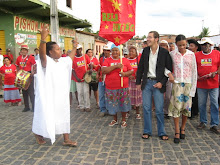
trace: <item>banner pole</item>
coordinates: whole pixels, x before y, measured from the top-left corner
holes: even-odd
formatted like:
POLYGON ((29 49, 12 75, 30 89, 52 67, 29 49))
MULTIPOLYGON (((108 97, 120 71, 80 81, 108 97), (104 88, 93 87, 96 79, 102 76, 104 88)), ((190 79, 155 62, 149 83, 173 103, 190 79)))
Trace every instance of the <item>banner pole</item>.
MULTIPOLYGON (((123 64, 122 61, 122 45, 120 45, 120 63, 123 64)), ((121 87, 123 87, 123 77, 121 77, 121 87)), ((123 72, 123 68, 122 67, 121 72, 123 72)))

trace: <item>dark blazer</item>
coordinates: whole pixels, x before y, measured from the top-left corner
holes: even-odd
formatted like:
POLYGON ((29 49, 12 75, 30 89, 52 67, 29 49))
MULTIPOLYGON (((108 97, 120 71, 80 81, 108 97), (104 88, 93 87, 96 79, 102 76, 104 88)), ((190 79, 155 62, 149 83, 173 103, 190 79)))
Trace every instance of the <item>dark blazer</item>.
MULTIPOLYGON (((168 51, 165 49, 161 47, 159 47, 157 62, 156 67, 156 81, 162 83, 162 87, 160 90, 161 93, 164 93, 166 90, 166 83, 168 79, 169 78, 164 75, 165 68, 166 68, 172 72, 172 60, 170 55, 168 51)), ((148 79, 147 80, 147 76, 149 69, 149 63, 150 47, 145 47, 147 48, 144 48, 140 61, 138 65, 138 69, 136 75, 136 85, 140 85, 142 81, 142 84, 141 88, 142 90, 144 89, 148 79)))

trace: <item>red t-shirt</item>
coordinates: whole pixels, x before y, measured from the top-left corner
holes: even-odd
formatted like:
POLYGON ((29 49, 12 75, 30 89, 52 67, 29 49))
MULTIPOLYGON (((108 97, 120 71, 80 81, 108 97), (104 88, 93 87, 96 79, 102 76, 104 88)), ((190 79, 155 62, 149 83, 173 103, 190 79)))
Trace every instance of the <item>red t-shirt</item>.
POLYGON ((36 63, 35 59, 34 57, 29 55, 24 58, 23 59, 22 55, 18 56, 18 57, 15 64, 15 65, 20 67, 18 68, 26 71, 31 71, 32 65, 35 65, 36 63))
MULTIPOLYGON (((211 53, 206 55, 202 51, 198 52, 195 54, 196 56, 197 65, 198 75, 200 77, 210 73, 211 72, 216 72, 218 69, 220 65, 220 52, 216 50, 212 50, 212 52, 211 53)), ((204 80, 198 81, 197 82, 197 88, 209 89, 218 88, 219 86, 218 79, 218 75, 217 75, 213 78, 209 78, 204 80)))
POLYGON ((5 75, 4 82, 5 85, 13 85, 15 81, 16 75, 16 66, 12 64, 9 65, 11 66, 6 67, 8 66, 4 65, 0 68, 0 73, 4 74, 5 75))
POLYGON ((96 71, 98 70, 99 66, 99 62, 97 58, 96 57, 92 57, 92 59, 90 59, 90 63, 94 63, 92 64, 96 66, 95 69, 93 66, 93 70, 96 71))
POLYGON ((66 54, 62 54, 61 57, 67 57, 67 55, 66 54))
MULTIPOLYGON (((79 57, 75 56, 73 62, 72 68, 74 69, 76 74, 79 79, 83 79, 84 75, 88 69, 88 66, 87 64, 91 63, 90 62, 90 60, 88 56, 89 55, 85 55, 85 58, 86 62, 85 61, 84 62, 84 57, 83 55, 79 57), (86 68, 85 70, 85 64, 86 63, 86 65, 87 70, 86 68)), ((73 80, 77 82, 77 80, 74 76, 73 79, 73 80)))
POLYGON ((3 55, 5 57, 3 58, 8 57, 10 60, 12 64, 13 61, 13 55, 12 54, 8 55, 7 54, 3 55))
MULTIPOLYGON (((129 84, 128 83, 128 77, 123 77, 123 87, 121 87, 121 77, 119 76, 119 72, 121 72, 121 69, 116 69, 110 72, 111 73, 106 74, 105 83, 107 89, 114 90, 124 88, 128 88, 129 84)), ((111 57, 110 57, 104 60, 103 67, 108 67, 116 65, 119 63, 120 63, 120 59, 114 59, 111 57)), ((128 59, 123 57, 122 60, 123 68, 123 72, 126 72, 130 70, 133 70, 128 59)))
POLYGON ((136 73, 138 68, 138 64, 140 60, 140 56, 137 57, 133 59, 128 58, 130 59, 128 59, 130 63, 130 65, 132 66, 134 73, 133 71, 132 77, 133 75, 136 79, 136 73))

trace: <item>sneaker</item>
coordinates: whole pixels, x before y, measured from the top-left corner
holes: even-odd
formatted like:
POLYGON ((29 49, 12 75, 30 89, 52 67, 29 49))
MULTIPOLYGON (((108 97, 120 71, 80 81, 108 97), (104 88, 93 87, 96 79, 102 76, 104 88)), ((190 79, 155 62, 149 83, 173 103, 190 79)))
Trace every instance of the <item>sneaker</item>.
POLYGON ((127 125, 126 121, 122 121, 121 128, 126 128, 127 126, 127 125))
POLYGON ((140 114, 136 114, 136 119, 140 120, 141 119, 141 115, 140 114))
POLYGON ((105 113, 104 112, 100 112, 99 115, 99 117, 104 117, 105 115, 105 113))
POLYGON ((197 129, 204 129, 206 126, 206 124, 201 122, 197 127, 197 129))
POLYGON ((85 111, 87 112, 91 112, 91 109, 90 108, 86 108, 85 111))
POLYGON ((128 113, 126 113, 126 117, 124 118, 128 119, 130 116, 130 114, 128 113))
POLYGON ((220 131, 217 126, 213 126, 210 128, 210 132, 211 131, 217 134, 220 134, 220 131))
POLYGON ((114 120, 113 119, 109 125, 111 127, 115 125, 118 125, 118 122, 114 120))
POLYGON ((30 108, 25 108, 21 111, 24 112, 30 111, 30 108))

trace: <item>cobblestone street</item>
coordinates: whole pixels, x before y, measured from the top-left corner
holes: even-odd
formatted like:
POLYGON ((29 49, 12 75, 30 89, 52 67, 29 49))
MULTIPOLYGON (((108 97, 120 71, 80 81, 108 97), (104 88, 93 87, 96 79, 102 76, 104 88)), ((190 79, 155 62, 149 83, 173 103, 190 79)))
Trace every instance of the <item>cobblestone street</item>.
POLYGON ((18 107, 9 107, 3 103, 3 98, 0 98, 0 164, 3 165, 11 164, 15 165, 26 164, 31 164, 52 165, 61 164, 65 165, 69 164, 73 165, 78 164, 90 165, 91 164, 102 165, 107 164, 112 165, 116 164, 120 165, 133 164, 141 164, 145 165, 154 164, 164 164, 173 165, 177 164, 188 165, 188 164, 193 165, 200 164, 204 165, 215 164, 220 164, 220 136, 210 132, 209 126, 204 130, 199 131, 196 128, 199 122, 197 118, 193 120, 188 120, 186 128, 186 139, 182 140, 180 144, 173 144, 174 130, 173 119, 166 119, 165 122, 166 130, 169 137, 169 141, 162 141, 157 136, 155 113, 153 119, 153 136, 146 140, 142 139, 141 136, 143 129, 143 119, 139 120, 134 119, 136 118, 133 110, 130 117, 128 120, 128 127, 123 130, 120 126, 120 119, 119 121, 119 125, 112 127, 107 126, 113 118, 110 116, 106 116, 102 118, 98 117, 98 109, 95 108, 94 98, 92 98, 92 112, 83 112, 76 110, 76 103, 71 110, 71 139, 78 141, 78 147, 74 148, 62 146, 63 138, 61 135, 56 137, 56 142, 52 146, 49 139, 46 139, 47 143, 44 145, 38 145, 31 131, 32 124, 33 112, 21 112, 24 106, 18 107))

